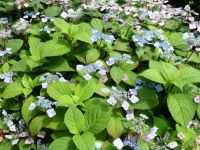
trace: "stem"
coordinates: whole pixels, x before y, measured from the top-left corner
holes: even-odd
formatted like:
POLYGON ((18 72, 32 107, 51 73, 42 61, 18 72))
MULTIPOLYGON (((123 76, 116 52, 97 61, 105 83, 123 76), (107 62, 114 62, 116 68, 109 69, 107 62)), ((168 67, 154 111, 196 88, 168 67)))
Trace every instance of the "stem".
POLYGON ((167 101, 167 99, 168 95, 171 90, 172 87, 174 87, 170 85, 167 89, 166 87, 166 94, 164 98, 161 102, 161 104, 157 114, 161 114, 160 113, 167 101))
POLYGON ((129 26, 125 35, 125 37, 126 37, 130 29, 130 26, 129 26))
POLYGON ((193 54, 195 51, 190 52, 192 53, 187 57, 186 63, 188 63, 188 62, 190 58, 193 54))

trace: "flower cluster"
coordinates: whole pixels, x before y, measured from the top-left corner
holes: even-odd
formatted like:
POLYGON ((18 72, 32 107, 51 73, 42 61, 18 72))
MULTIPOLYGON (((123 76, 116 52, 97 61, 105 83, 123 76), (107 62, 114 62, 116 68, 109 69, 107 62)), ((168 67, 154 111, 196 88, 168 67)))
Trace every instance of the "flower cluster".
POLYGON ((110 35, 102 33, 97 30, 92 30, 92 35, 91 39, 92 43, 96 42, 100 40, 104 41, 107 45, 111 44, 115 39, 113 35, 110 35))
POLYGON ((90 80, 92 78, 91 74, 96 73, 97 73, 103 76, 106 76, 107 70, 103 65, 103 62, 99 61, 94 62, 96 63, 89 64, 85 66, 81 65, 77 65, 76 68, 77 72, 78 71, 84 72, 84 75, 83 76, 85 80, 90 80))
POLYGON ((8 54, 12 54, 12 49, 11 48, 7 48, 4 50, 0 50, 0 57, 3 57, 8 54))
POLYGON ((113 86, 111 89, 106 88, 102 89, 102 93, 103 92, 108 95, 109 95, 109 99, 107 99, 107 102, 111 105, 113 106, 119 103, 121 104, 121 105, 124 109, 124 110, 128 111, 129 109, 129 105, 130 107, 129 101, 133 104, 137 103, 139 100, 140 99, 136 96, 137 94, 137 90, 135 89, 129 89, 129 91, 122 91, 113 86))
POLYGON ((39 80, 40 80, 41 83, 42 81, 42 88, 46 89, 48 87, 48 83, 57 82, 58 81, 63 82, 67 82, 67 80, 65 80, 63 76, 61 75, 63 74, 57 73, 56 74, 56 75, 49 73, 45 73, 45 74, 41 76, 39 80))
POLYGON ((119 63, 126 62, 128 64, 133 64, 135 63, 131 60, 131 56, 127 54, 118 54, 114 55, 114 56, 109 58, 106 62, 107 65, 110 66, 114 65, 115 63, 119 63))
POLYGON ((29 109, 29 110, 33 110, 37 107, 39 107, 45 109, 47 113, 50 118, 54 117, 56 114, 56 113, 53 107, 56 106, 57 106, 57 102, 53 102, 46 98, 42 96, 38 96, 37 98, 38 98, 36 102, 30 104, 29 109))
POLYGON ((0 79, 4 81, 6 83, 12 83, 13 81, 13 76, 16 74, 12 72, 8 72, 6 73, 0 74, 0 79))

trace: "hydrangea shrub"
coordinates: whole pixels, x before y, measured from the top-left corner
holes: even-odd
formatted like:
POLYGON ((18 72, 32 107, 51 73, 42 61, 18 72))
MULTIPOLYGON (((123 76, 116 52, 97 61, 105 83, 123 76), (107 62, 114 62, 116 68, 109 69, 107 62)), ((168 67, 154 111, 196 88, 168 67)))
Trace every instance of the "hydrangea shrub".
POLYGON ((124 0, 118 1, 110 0, 15 0, 0 2, 0 11, 7 15, 0 17, 0 149, 5 150, 37 150, 76 150, 165 150, 170 149, 181 150, 197 150, 200 146, 200 66, 200 22, 196 20, 199 14, 192 10, 189 5, 182 8, 174 8, 165 0, 124 0))

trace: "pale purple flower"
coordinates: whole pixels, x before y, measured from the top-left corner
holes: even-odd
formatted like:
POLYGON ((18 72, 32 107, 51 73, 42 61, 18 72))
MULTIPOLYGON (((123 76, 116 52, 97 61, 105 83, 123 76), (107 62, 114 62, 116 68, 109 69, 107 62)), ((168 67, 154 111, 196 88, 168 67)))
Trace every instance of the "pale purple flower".
POLYGON ((77 65, 76 68, 76 70, 80 71, 81 70, 85 67, 82 65, 77 65))
POLYGON ((29 110, 34 110, 36 106, 36 104, 35 103, 31 103, 29 107, 29 110))
POLYGON ((113 145, 119 150, 121 150, 124 146, 124 145, 121 139, 119 138, 118 138, 113 141, 113 145))
POLYGON ((52 108, 50 109, 48 109, 47 112, 48 116, 51 118, 55 116, 56 114, 55 110, 52 108))
POLYGON ((177 135, 177 137, 181 139, 182 141, 185 137, 185 134, 183 132, 179 132, 177 135))
POLYGON ((110 105, 114 106, 117 102, 117 101, 114 97, 110 97, 107 101, 110 105))
POLYGON ((13 135, 5 135, 5 138, 8 139, 12 139, 13 137, 13 135))
POLYGON ((137 95, 137 89, 129 89, 130 93, 133 95, 137 95))
POLYGON ((10 131, 11 131, 15 132, 16 130, 16 126, 14 125, 10 125, 12 126, 9 126, 10 131))
POLYGON ((28 133, 27 132, 23 132, 19 134, 19 137, 27 137, 28 135, 28 133))
POLYGON ((101 91, 106 94, 110 93, 110 90, 107 88, 103 88, 101 91))
POLYGON ((12 145, 16 145, 19 141, 19 139, 16 139, 12 141, 12 145))
POLYGON ((106 64, 109 66, 113 66, 111 65, 115 64, 115 59, 113 58, 108 58, 110 59, 106 61, 106 64))
POLYGON ((97 72, 100 73, 102 75, 106 75, 107 70, 105 69, 101 69, 97 72))
POLYGON ((134 119, 134 113, 128 113, 126 116, 127 121, 130 121, 134 119))
POLYGON ((200 96, 199 95, 194 98, 195 103, 200 103, 200 96))
POLYGON ((161 84, 157 84, 155 87, 156 91, 159 92, 163 91, 163 88, 161 84))
POLYGON ((104 63, 100 61, 96 61, 95 64, 96 66, 101 67, 103 64, 104 63))
POLYGON ((89 74, 86 74, 83 76, 86 80, 89 80, 93 77, 89 74))
POLYGON ((129 108, 129 103, 127 101, 123 101, 122 106, 124 109, 125 110, 127 111, 129 108))

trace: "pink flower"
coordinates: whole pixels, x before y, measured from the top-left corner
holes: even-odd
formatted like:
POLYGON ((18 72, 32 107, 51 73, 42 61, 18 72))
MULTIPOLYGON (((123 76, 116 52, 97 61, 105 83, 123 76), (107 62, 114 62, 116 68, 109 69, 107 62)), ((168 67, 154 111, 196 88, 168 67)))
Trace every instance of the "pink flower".
POLYGON ((99 80, 100 82, 105 83, 109 80, 108 79, 107 76, 103 76, 105 77, 101 77, 99 80))
POLYGON ((35 141, 31 138, 29 138, 25 140, 25 144, 33 144, 34 142, 35 141))
POLYGON ((127 111, 129 108, 129 103, 126 101, 125 100, 122 104, 122 107, 125 108, 123 109, 127 111))
POLYGON ((123 81, 127 81, 129 78, 127 74, 124 74, 122 79, 123 81))
POLYGON ((27 132, 23 132, 19 134, 19 137, 24 137, 28 136, 28 133, 27 132))

